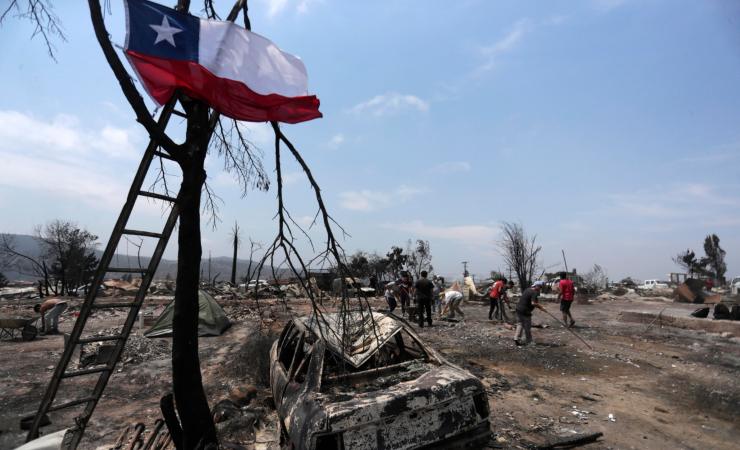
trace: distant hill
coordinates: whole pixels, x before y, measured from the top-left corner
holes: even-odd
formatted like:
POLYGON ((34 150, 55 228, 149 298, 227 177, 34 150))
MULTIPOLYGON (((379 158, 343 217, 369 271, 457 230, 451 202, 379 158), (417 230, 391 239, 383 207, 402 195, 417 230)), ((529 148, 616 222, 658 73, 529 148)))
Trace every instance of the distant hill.
MULTIPOLYGON (((13 237, 16 248, 19 252, 36 258, 41 254, 41 249, 36 239, 31 235, 7 234, 13 237)), ((211 258, 211 277, 218 275, 217 281, 226 281, 230 279, 232 258, 221 256, 211 258)), ((174 279, 177 273, 177 260, 169 260, 163 258, 160 262, 154 279, 164 279, 168 274, 174 279)), ((130 256, 115 254, 110 265, 118 267, 138 267, 136 256, 130 256)), ((35 281, 37 277, 22 274, 9 267, 0 267, 0 271, 11 281, 35 281)), ((237 279, 245 275, 249 265, 249 260, 237 259, 237 279)), ((208 258, 203 258, 201 264, 203 278, 208 278, 208 258)), ((259 278, 272 278, 272 270, 268 267, 264 267, 259 278)), ((150 257, 141 257, 143 266, 149 265, 150 257)), ((279 276, 287 276, 288 271, 279 268, 278 272, 279 276)), ((123 274, 110 273, 109 278, 119 277, 123 274)), ((99 259, 102 255, 103 251, 99 249, 96 254, 99 259)), ((253 267, 258 262, 253 262, 253 267)))

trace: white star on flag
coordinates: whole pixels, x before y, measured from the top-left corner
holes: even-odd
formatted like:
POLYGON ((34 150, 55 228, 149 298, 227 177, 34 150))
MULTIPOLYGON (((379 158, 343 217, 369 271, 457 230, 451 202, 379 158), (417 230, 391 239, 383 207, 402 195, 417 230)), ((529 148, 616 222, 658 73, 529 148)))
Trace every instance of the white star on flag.
POLYGON ((148 25, 158 34, 154 43, 155 45, 162 41, 166 41, 170 43, 173 47, 176 47, 174 39, 174 34, 178 33, 182 31, 182 29, 177 28, 170 26, 167 16, 163 16, 162 25, 148 25))

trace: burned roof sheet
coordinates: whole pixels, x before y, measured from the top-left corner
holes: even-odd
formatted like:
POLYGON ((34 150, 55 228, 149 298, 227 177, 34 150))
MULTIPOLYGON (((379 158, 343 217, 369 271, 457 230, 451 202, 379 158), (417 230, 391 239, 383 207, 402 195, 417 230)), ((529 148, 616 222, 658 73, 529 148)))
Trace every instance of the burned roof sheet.
POLYGON ((328 348, 356 368, 362 366, 377 350, 402 329, 402 323, 389 316, 377 312, 358 311, 344 314, 337 313, 316 315, 316 314, 298 319, 303 326, 325 341, 328 348))

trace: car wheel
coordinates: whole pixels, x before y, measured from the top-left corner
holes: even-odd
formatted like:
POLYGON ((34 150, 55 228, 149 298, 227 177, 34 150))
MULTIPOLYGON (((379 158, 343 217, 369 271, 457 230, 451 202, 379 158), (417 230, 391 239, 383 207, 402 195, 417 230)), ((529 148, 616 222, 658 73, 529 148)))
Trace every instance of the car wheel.
POLYGON ((293 449, 294 447, 292 443, 289 443, 289 438, 286 431, 284 426, 282 420, 280 420, 278 425, 279 431, 279 444, 281 449, 293 449))

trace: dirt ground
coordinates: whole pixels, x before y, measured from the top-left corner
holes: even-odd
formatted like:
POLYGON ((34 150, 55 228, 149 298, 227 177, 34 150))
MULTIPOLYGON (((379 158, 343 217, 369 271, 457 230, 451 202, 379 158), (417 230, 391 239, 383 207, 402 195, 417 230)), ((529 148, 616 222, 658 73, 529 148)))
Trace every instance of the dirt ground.
MULTIPOLYGON (((594 347, 592 351, 550 317, 535 311, 534 323, 548 327, 532 329, 536 345, 516 347, 512 340, 513 331, 503 324, 487 321, 487 306, 479 303, 464 303, 465 320, 459 322, 437 321, 432 328, 417 329, 424 340, 448 359, 477 375, 488 389, 493 435, 489 448, 533 448, 555 438, 588 432, 604 432, 602 440, 581 448, 594 449, 735 449, 740 438, 740 339, 717 334, 618 320, 620 311, 637 308, 657 312, 667 305, 659 302, 614 300, 573 305, 578 333, 594 347)), ((268 346, 291 315, 304 315, 310 308, 305 300, 289 300, 289 309, 274 300, 261 300, 259 309, 254 301, 224 302, 226 311, 235 324, 220 337, 201 338, 201 357, 206 391, 213 405, 237 387, 255 386, 259 392, 252 404, 266 411, 253 430, 220 429, 225 441, 249 448, 276 448, 275 419, 266 379, 268 346)), ((126 426, 140 421, 151 426, 159 415, 159 398, 169 391, 169 338, 150 340, 135 336, 136 350, 116 369, 88 427, 81 449, 110 446, 126 426)), ((64 345, 62 336, 44 336, 30 342, 0 340, 0 449, 13 448, 23 442, 26 433, 19 429, 19 418, 34 413, 64 345)), ((0 317, 31 316, 33 301, 4 301, 0 306, 0 317)), ((121 325, 122 315, 100 315, 91 324, 94 331, 121 325)), ((74 413, 51 413, 51 423, 43 432, 53 432, 71 423, 74 413)), ((92 381, 82 377, 63 387, 61 399, 68 400, 92 381)), ((62 332, 72 331, 75 307, 68 309, 59 325, 62 332)), ((145 310, 156 313, 169 299, 155 299, 145 310)), ((557 313, 557 304, 545 304, 549 311, 557 313)), ((382 302, 377 298, 372 305, 382 309, 382 302)))

